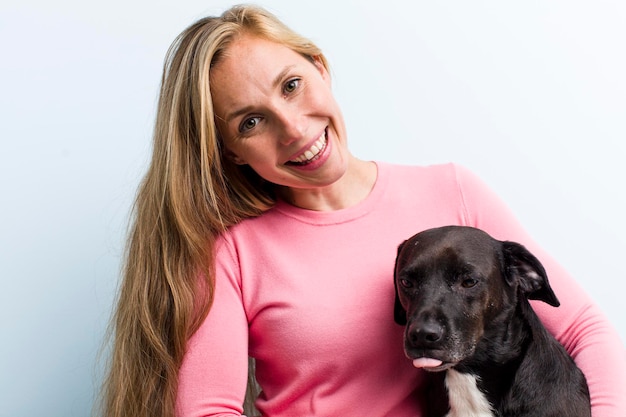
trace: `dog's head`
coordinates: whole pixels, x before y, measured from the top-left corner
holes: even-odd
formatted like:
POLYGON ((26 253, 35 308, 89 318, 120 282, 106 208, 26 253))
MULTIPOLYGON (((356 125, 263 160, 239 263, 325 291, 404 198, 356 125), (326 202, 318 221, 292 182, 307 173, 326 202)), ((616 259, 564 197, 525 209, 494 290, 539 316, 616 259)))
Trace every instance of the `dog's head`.
POLYGON ((397 323, 406 326, 404 335, 406 356, 414 360, 414 366, 436 371, 447 369, 472 356, 482 338, 493 337, 498 329, 506 329, 507 323, 514 314, 518 303, 531 299, 541 300, 556 307, 560 304, 549 284, 546 273, 539 260, 521 245, 513 242, 498 241, 479 229, 461 226, 446 226, 421 232, 402 243, 398 249, 394 275, 396 295, 394 316, 397 323))

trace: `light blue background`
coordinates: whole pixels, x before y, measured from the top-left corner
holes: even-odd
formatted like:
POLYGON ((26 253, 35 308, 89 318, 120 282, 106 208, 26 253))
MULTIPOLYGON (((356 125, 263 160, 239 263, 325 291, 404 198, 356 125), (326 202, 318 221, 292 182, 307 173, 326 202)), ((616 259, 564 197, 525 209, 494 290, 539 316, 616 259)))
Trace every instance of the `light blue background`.
MULTIPOLYGON (((626 3, 622 1, 585 0, 528 2, 472 1, 309 1, 273 0, 261 2, 293 27, 319 44, 332 62, 335 93, 345 112, 353 153, 363 158, 415 164, 456 161, 476 171, 506 200, 534 237, 570 270, 598 302, 625 339, 624 293, 626 241, 626 199, 624 183, 626 176, 626 3)), ((174 37, 197 17, 219 13, 231 3, 223 1, 61 1, 5 0, 0 7, 0 366, 0 417, 61 416, 88 416, 102 372, 97 358, 113 302, 131 200, 149 158, 151 132, 163 58, 174 37)))

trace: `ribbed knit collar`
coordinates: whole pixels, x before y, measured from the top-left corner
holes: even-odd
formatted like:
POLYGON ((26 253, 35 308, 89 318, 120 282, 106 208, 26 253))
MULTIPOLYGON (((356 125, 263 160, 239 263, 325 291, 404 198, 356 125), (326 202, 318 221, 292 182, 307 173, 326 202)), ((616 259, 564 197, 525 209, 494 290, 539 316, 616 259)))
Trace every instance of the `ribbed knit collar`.
POLYGON ((277 202, 273 210, 302 222, 317 225, 330 225, 344 223, 352 221, 366 215, 375 209, 385 192, 389 178, 389 172, 385 163, 375 162, 377 169, 377 176, 375 184, 367 197, 356 205, 343 209, 331 211, 317 211, 300 208, 292 205, 280 199, 277 202))

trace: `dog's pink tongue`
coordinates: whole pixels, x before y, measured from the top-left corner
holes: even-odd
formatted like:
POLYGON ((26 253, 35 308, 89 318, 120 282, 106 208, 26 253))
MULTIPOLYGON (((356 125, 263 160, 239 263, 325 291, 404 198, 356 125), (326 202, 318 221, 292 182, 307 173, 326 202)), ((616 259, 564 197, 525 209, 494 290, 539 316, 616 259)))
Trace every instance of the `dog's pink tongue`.
POLYGON ((413 360, 413 366, 417 368, 433 368, 442 365, 442 361, 436 359, 428 358, 424 358, 426 357, 422 358, 418 358, 413 360))

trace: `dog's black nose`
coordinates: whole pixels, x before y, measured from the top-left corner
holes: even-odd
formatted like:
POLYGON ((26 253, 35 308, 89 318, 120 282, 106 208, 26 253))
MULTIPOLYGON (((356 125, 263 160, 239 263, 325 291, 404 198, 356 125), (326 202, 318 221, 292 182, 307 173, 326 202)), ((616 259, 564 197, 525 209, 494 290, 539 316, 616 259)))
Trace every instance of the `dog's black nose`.
POLYGON ((408 336, 410 343, 414 346, 426 346, 434 344, 440 341, 444 335, 444 327, 435 321, 427 321, 415 326, 412 326, 408 336))

